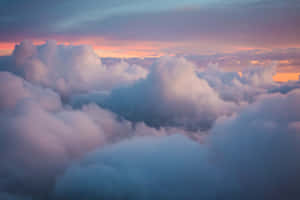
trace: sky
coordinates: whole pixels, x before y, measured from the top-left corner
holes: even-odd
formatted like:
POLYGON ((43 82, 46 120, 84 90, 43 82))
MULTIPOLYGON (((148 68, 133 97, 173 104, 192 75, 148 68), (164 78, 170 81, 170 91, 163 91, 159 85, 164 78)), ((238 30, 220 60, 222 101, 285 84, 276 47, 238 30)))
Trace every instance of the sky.
POLYGON ((300 1, 296 0, 91 0, 54 0, 50 1, 36 0, 0 0, 0 200, 154 200, 192 200, 196 199, 215 200, 300 200, 300 45, 300 1))

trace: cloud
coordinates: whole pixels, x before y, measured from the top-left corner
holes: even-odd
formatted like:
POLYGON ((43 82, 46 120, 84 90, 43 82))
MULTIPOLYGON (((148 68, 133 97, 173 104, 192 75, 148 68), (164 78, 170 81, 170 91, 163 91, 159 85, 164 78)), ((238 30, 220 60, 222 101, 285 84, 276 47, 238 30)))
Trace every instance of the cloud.
POLYGON ((100 147, 134 137, 151 135, 156 136, 168 135, 179 131, 174 128, 157 130, 149 127, 142 123, 133 125, 131 122, 119 119, 115 114, 101 108, 94 104, 85 105, 79 109, 74 109, 69 105, 63 104, 60 99, 59 95, 50 89, 45 89, 38 85, 30 83, 22 78, 8 72, 0 72, 0 142, 0 153, 1 157, 0 166, 0 192, 30 196, 44 199, 49 197, 57 176, 63 173, 64 171, 74 160, 79 159, 88 152, 100 147))
MULTIPOLYGON (((15 77, 11 74, 1 72, 1 80, 8 80, 7 82, 11 88, 7 88, 2 83, 0 88, 1 94, 0 130, 1 148, 0 175, 1 173, 0 191, 22 194, 34 194, 44 196, 48 194, 55 180, 55 176, 63 172, 64 168, 74 159, 78 158, 87 152, 106 143, 108 139, 105 134, 106 129, 100 125, 97 121, 105 120, 108 122, 112 121, 117 123, 112 116, 102 114, 101 110, 96 106, 85 107, 83 110, 77 111, 62 107, 60 100, 55 93, 31 85, 32 88, 27 88, 30 84, 19 78, 15 77), (95 120, 91 116, 95 112, 101 113, 95 120)), ((108 135, 113 132, 107 133, 108 135)))
POLYGON ((282 48, 280 49, 274 49, 268 50, 262 49, 258 49, 239 51, 231 53, 219 53, 211 55, 186 55, 186 58, 196 63, 200 66, 204 67, 211 63, 218 63, 222 68, 230 71, 234 70, 235 71, 242 71, 246 69, 250 69, 254 66, 264 66, 264 67, 276 64, 278 72, 283 73, 294 73, 298 71, 299 65, 299 57, 300 53, 299 48, 282 48))
POLYGON ((39 104, 45 109, 50 111, 59 109, 61 106, 60 96, 58 95, 50 89, 44 89, 40 87, 35 86, 21 78, 14 75, 8 72, 0 72, 0 111, 8 109, 14 109, 18 104, 24 100, 32 100, 39 104))
POLYGON ((226 102, 222 100, 214 89, 210 87, 206 80, 199 78, 196 73, 196 67, 184 58, 166 57, 162 57, 152 66, 151 71, 147 78, 139 81, 127 87, 123 87, 112 91, 108 98, 100 101, 99 104, 104 106, 121 115, 127 119, 135 121, 143 121, 148 124, 156 127, 163 126, 172 126, 185 127, 191 130, 203 129, 204 130, 210 128, 214 120, 219 116, 231 114, 235 109, 235 105, 230 102, 226 102))
POLYGON ((277 92, 285 94, 293 90, 298 89, 300 88, 300 81, 294 81, 296 82, 291 81, 290 82, 282 83, 278 86, 270 89, 269 92, 272 93, 279 93, 277 92))
POLYGON ((32 83, 39 84, 45 87, 51 88, 60 93, 61 95, 66 96, 76 92, 78 93, 92 90, 96 88, 99 90, 109 90, 113 88, 132 83, 134 81, 144 77, 147 75, 147 70, 137 65, 130 65, 123 61, 116 63, 112 66, 109 66, 102 64, 101 59, 98 57, 90 46, 71 46, 57 45, 55 41, 49 41, 45 44, 40 46, 35 46, 29 41, 23 41, 19 46, 17 44, 11 57, 11 63, 9 67, 6 67, 6 70, 16 73, 32 83))
POLYGON ((83 160, 69 169, 62 178, 58 179, 55 193, 57 199, 139 199, 200 199, 198 198, 211 199, 216 197, 215 192, 221 184, 222 178, 218 177, 218 170, 210 163, 206 157, 208 156, 206 148, 182 136, 177 135, 173 136, 160 138, 142 138, 123 142, 98 152, 93 153, 83 160))
POLYGON ((296 90, 286 95, 278 94, 266 95, 255 103, 246 108, 237 115, 228 119, 219 120, 212 130, 204 144, 197 143, 180 135, 157 138, 142 138, 124 141, 109 147, 91 153, 68 169, 64 175, 57 182, 55 192, 56 199, 108 199, 234 199, 299 199, 300 195, 298 188, 300 181, 299 169, 300 165, 299 130, 300 112, 298 104, 300 97, 300 90, 296 90))
MULTIPOLYGON (((167 126, 183 127, 188 130, 207 130, 213 125, 214 121, 220 117, 232 115, 239 109, 247 104, 255 102, 256 98, 271 91, 275 92, 281 85, 273 81, 273 77, 276 72, 276 66, 272 65, 267 67, 262 66, 258 66, 243 70, 241 75, 237 72, 228 72, 213 64, 209 64, 206 68, 199 68, 195 65, 182 57, 161 57, 155 61, 150 68, 150 72, 146 79, 142 79, 127 87, 123 87, 113 90, 106 98, 104 94, 92 94, 75 98, 73 104, 78 104, 86 102, 97 102, 102 106, 111 110, 132 121, 143 121, 147 124, 154 127, 167 126)), ((296 86, 295 83, 291 84, 296 86)))
POLYGON ((259 66, 253 67, 249 69, 244 69, 241 73, 235 72, 230 71, 228 72, 221 68, 216 64, 209 64, 208 67, 202 70, 198 74, 199 78, 206 80, 210 86, 215 90, 224 101, 234 102, 241 105, 242 104, 254 102, 257 97, 268 92, 268 89, 271 89, 279 87, 279 85, 273 81, 273 77, 276 72, 276 65, 266 66, 268 67, 259 66))
POLYGON ((300 182, 299 166, 300 168, 299 151, 299 136, 300 130, 298 125, 300 120, 299 109, 300 90, 298 89, 285 95, 279 94, 268 95, 263 97, 257 102, 247 108, 235 117, 216 124, 212 131, 213 135, 211 142, 213 147, 213 151, 216 152, 216 158, 219 162, 220 167, 226 170, 229 175, 235 177, 239 184, 240 199, 287 199, 298 199, 300 195, 297 186, 300 182))
POLYGON ((129 137, 129 134, 132 130, 129 122, 119 122, 115 116, 111 113, 102 109, 95 105, 86 106, 80 110, 73 110, 62 105, 59 95, 49 89, 44 89, 39 86, 33 85, 21 78, 7 72, 0 72, 1 81, 0 88, 0 116, 1 160, 0 175, 1 173, 0 190, 20 193, 37 193, 41 194, 46 193, 55 180, 55 176, 63 171, 63 170, 72 160, 81 157, 84 153, 111 141, 117 140, 118 137, 129 137))
POLYGON ((200 68, 183 57, 160 57, 148 69, 122 61, 117 61, 111 65, 105 64, 94 53, 91 48, 84 46, 63 46, 51 41, 39 47, 25 41, 16 48, 13 54, 0 63, 0 198, 7 199, 79 199, 83 198, 130 199, 291 199, 299 199, 298 185, 300 181, 299 138, 300 128, 299 101, 300 97, 299 82, 275 83, 272 78, 276 70, 274 66, 260 66, 242 71, 242 76, 235 72, 225 71, 220 67, 211 64, 205 68, 200 68))

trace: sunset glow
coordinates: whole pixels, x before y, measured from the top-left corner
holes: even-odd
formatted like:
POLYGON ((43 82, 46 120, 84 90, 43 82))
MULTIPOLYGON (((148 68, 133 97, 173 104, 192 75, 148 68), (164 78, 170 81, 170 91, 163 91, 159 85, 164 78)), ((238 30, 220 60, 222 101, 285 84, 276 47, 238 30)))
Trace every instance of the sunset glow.
POLYGON ((299 77, 300 73, 278 73, 273 77, 274 81, 282 82, 291 81, 289 80, 295 81, 299 80, 299 77))

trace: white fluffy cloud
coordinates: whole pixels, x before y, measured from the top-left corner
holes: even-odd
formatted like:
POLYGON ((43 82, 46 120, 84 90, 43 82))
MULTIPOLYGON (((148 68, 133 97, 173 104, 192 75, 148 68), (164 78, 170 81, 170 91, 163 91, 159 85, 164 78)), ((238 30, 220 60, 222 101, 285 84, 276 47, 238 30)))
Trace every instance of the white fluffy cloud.
POLYGON ((104 65, 90 46, 71 46, 57 45, 55 41, 49 41, 45 44, 40 46, 35 46, 29 41, 25 41, 16 46, 12 56, 12 65, 9 70, 18 74, 25 78, 28 81, 52 88, 64 95, 68 95, 74 92, 81 92, 95 89, 100 90, 108 90, 121 85, 127 84, 144 77, 147 75, 147 71, 142 67, 135 65, 130 65, 126 62, 122 61, 111 66, 104 65))

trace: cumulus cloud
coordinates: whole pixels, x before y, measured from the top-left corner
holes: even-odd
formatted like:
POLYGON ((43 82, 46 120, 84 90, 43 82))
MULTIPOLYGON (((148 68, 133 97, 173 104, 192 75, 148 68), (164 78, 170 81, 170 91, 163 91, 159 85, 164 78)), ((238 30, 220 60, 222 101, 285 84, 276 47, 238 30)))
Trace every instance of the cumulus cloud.
POLYGON ((228 119, 217 122, 205 144, 200 144, 179 135, 160 138, 145 138, 126 141, 117 144, 89 154, 86 158, 75 164, 59 179, 56 185, 55 195, 57 199, 151 199, 266 199, 299 199, 300 195, 298 188, 300 181, 299 166, 300 168, 299 128, 300 112, 298 104, 300 97, 300 89, 286 95, 277 94, 264 97, 235 116, 228 119))
POLYGON ((60 174, 75 160, 80 158, 86 153, 97 148, 126 139, 133 137, 149 135, 156 136, 167 135, 176 130, 175 128, 169 130, 165 129, 158 130, 148 127, 142 123, 133 125, 131 122, 119 119, 116 115, 93 104, 86 105, 79 109, 74 109, 69 105, 63 104, 60 100, 59 95, 50 89, 45 89, 38 85, 32 84, 27 81, 8 72, 0 72, 1 83, 0 86, 0 141, 1 139, 0 152, 1 157, 0 166, 0 191, 11 193, 31 195, 37 196, 43 198, 49 197, 51 189, 55 182, 56 177, 60 174))
MULTIPOLYGON (((104 132, 105 128, 100 125, 97 121, 105 120, 109 122, 109 120, 104 118, 112 116, 100 114, 99 119, 93 119, 93 115, 88 113, 102 112, 99 107, 88 106, 79 111, 63 108, 60 101, 55 93, 33 86, 29 89, 30 84, 19 78, 7 73, 1 73, 1 80, 7 80, 15 90, 9 90, 5 89, 6 86, 1 84, 1 109, 0 116, 1 160, 0 175, 1 173, 0 191, 18 193, 47 195, 51 186, 55 180, 55 176, 63 171, 70 161, 81 156, 86 152, 105 143, 107 138, 104 132)), ((113 116, 111 120, 117 123, 113 116)))
POLYGON ((61 94, 67 96, 75 92, 82 92, 95 89, 100 90, 108 90, 121 85, 127 84, 144 77, 147 75, 147 70, 137 65, 130 65, 123 61, 116 63, 112 66, 104 65, 90 46, 71 46, 57 45, 55 41, 48 41, 46 44, 38 46, 33 45, 30 41, 24 41, 15 47, 11 60, 10 66, 5 68, 23 77, 27 80, 33 83, 40 84, 46 87, 53 88, 61 94))
POLYGON ((198 74, 199 78, 206 80, 212 88, 214 88, 220 96, 224 101, 234 102, 238 104, 243 104, 256 101, 255 100, 259 95, 267 93, 269 89, 270 90, 280 86, 272 80, 276 72, 276 66, 274 65, 266 67, 260 66, 252 67, 251 69, 247 69, 243 70, 240 75, 238 72, 225 71, 216 64, 209 64, 207 68, 201 70, 198 74))
POLYGON ((274 66, 245 69, 242 73, 223 71, 221 67, 210 65, 203 70, 184 58, 172 57, 160 57, 150 66, 149 71, 142 67, 121 61, 109 65, 103 63, 88 46, 65 46, 50 42, 38 47, 26 41, 16 47, 13 54, 0 63, 0 199, 52 199, 155 199, 299 199, 300 195, 296 187, 300 184, 299 136, 300 128, 299 102, 300 98, 299 82, 275 83, 272 78, 276 70, 274 66))
POLYGON ((12 74, 8 72, 0 72, 0 111, 8 109, 12 109, 16 107, 19 102, 22 102, 22 100, 32 100, 43 107, 44 109, 49 110, 56 110, 61 107, 60 96, 56 94, 56 93, 49 89, 44 89, 40 87, 36 87, 23 79, 12 74))
POLYGON ((104 94, 91 94, 87 96, 83 96, 73 99, 76 105, 86 102, 97 102, 104 107, 108 108, 126 118, 132 121, 143 121, 147 124, 154 127, 167 126, 172 126, 183 127, 189 130, 207 130, 213 125, 214 121, 220 117, 234 114, 239 109, 247 104, 255 102, 256 98, 271 91, 276 92, 281 85, 273 81, 273 77, 276 72, 276 66, 272 65, 268 67, 258 66, 248 69, 243 70, 241 75, 237 72, 226 72, 216 65, 211 64, 204 69, 200 69, 192 63, 184 58, 170 57, 160 57, 150 68, 150 72, 146 79, 142 79, 127 87, 123 87, 112 90, 111 94, 106 98, 104 94))
POLYGON ((100 105, 107 107, 113 111, 119 113, 127 119, 134 121, 143 121, 150 125, 155 127, 166 126, 173 126, 186 127, 187 129, 194 130, 200 129, 204 130, 209 128, 218 116, 227 115, 231 114, 236 109, 233 103, 223 101, 212 87, 210 87, 207 81, 198 77, 196 71, 196 67, 184 58, 168 57, 161 57, 152 67, 150 73, 147 78, 136 82, 132 85, 114 90, 106 99, 100 101, 100 105))

